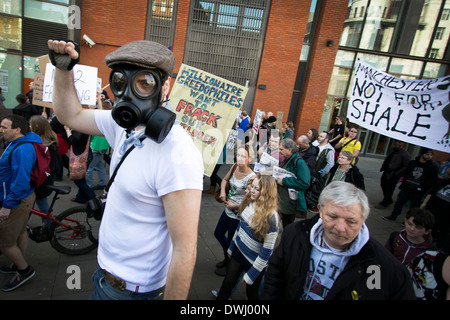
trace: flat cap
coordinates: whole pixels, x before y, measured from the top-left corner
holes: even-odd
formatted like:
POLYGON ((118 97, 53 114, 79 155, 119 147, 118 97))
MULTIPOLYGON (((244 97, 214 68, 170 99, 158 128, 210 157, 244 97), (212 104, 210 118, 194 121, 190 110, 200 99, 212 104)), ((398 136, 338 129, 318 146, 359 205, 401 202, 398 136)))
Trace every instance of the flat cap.
POLYGON ((167 75, 170 76, 172 75, 175 63, 175 58, 171 50, 160 44, 152 41, 144 40, 131 42, 122 46, 116 50, 108 54, 105 58, 106 65, 111 68, 115 65, 122 64, 129 64, 150 69, 159 69, 167 75))

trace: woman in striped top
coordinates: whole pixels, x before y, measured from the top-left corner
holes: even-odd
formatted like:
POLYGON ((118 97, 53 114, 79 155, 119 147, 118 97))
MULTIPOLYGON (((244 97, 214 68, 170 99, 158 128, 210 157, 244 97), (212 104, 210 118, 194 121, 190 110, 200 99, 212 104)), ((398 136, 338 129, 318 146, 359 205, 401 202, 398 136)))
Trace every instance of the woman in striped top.
POLYGON ((250 192, 246 194, 239 209, 240 222, 227 252, 231 258, 226 275, 219 292, 217 299, 228 299, 242 272, 244 270, 243 280, 246 284, 246 292, 248 300, 256 300, 258 297, 258 291, 263 275, 268 263, 269 258, 272 254, 278 234, 279 226, 279 222, 277 210, 278 206, 278 199, 277 188, 275 179, 271 176, 258 174, 251 184, 250 192))

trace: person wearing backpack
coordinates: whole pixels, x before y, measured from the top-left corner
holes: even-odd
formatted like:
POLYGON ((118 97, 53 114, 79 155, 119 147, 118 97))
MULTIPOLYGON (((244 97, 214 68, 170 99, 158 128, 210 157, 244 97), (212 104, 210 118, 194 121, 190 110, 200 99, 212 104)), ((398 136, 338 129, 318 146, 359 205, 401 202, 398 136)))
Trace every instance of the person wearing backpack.
POLYGON ((326 131, 319 134, 317 140, 319 144, 318 146, 319 150, 319 154, 317 155, 316 162, 315 170, 322 176, 320 177, 326 177, 330 170, 335 164, 334 158, 334 154, 335 150, 329 142, 330 136, 326 131))
POLYGON ((36 134, 29 131, 29 125, 25 118, 18 115, 9 115, 2 120, 0 126, 0 137, 6 142, 6 148, 0 159, 0 193, 2 196, 0 199, 0 251, 13 263, 0 267, 0 272, 5 273, 12 273, 16 275, 1 289, 4 291, 10 291, 15 289, 33 277, 35 273, 34 268, 28 264, 25 258, 28 239, 26 227, 29 213, 35 200, 34 187, 30 184, 31 174, 36 162, 36 155, 33 143, 42 143, 41 138, 36 134), (9 155, 17 144, 25 141, 31 143, 24 143, 17 147, 11 155, 11 165, 9 161, 9 155))
MULTIPOLYGON (((41 212, 48 212, 49 208, 47 198, 51 193, 53 191, 46 186, 53 185, 54 181, 58 174, 62 169, 62 163, 61 156, 59 152, 58 141, 57 135, 52 129, 47 119, 39 115, 35 115, 30 118, 30 129, 41 137, 42 143, 47 147, 50 154, 50 166, 49 164, 50 174, 41 186, 35 188, 36 200, 36 204, 41 212)), ((43 221, 51 222, 51 221, 43 219, 43 221)))

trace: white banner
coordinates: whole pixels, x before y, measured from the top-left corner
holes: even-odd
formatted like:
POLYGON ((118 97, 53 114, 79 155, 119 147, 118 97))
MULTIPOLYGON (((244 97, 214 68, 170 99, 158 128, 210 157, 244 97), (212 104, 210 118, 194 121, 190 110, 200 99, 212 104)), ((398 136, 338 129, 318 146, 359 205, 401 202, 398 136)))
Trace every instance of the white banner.
POLYGON ((367 129, 392 138, 416 145, 446 152, 450 152, 450 90, 450 76, 434 79, 413 80, 396 77, 376 69, 364 62, 359 60, 356 65, 347 114, 349 121, 367 129))

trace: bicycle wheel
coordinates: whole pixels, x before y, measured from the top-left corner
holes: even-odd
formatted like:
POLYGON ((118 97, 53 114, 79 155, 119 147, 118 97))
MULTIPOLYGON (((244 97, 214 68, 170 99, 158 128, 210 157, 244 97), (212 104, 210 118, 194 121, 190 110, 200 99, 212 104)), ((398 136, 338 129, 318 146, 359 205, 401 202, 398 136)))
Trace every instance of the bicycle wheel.
POLYGON ((53 223, 50 228, 50 242, 53 248, 59 252, 70 255, 79 255, 87 253, 98 247, 98 238, 100 222, 93 218, 88 218, 85 205, 76 207, 70 208, 64 211, 55 218, 60 222, 58 223, 53 223))

